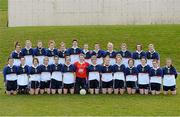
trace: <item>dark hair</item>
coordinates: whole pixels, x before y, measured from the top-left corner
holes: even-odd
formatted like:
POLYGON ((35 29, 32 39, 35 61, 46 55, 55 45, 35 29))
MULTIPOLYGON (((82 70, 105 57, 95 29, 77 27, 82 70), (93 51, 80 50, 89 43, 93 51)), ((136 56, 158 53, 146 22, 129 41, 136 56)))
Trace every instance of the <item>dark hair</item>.
POLYGON ((136 46, 136 50, 137 50, 137 46, 141 46, 140 47, 142 51, 142 47, 143 48, 141 44, 137 44, 136 46))
POLYGON ((141 59, 141 60, 144 59, 145 59, 147 63, 147 59, 144 55, 141 59))
POLYGON ((56 54, 54 57, 55 60, 55 58, 59 58, 56 54))
POLYGON ((153 59, 152 63, 153 62, 159 63, 158 62, 158 60, 157 59, 153 59))
POLYGON ((73 39, 72 42, 78 42, 78 40, 77 39, 73 39))
POLYGON ((133 66, 135 62, 134 59, 130 58, 128 61, 128 65, 130 61, 133 61, 133 66))
POLYGON ((20 46, 20 44, 17 40, 17 42, 15 42, 15 48, 18 46, 20 46))
POLYGON ((12 57, 8 57, 7 61, 9 61, 10 59, 14 59, 12 57))
POLYGON ((39 63, 39 62, 38 58, 33 58, 33 64, 35 60, 39 63))

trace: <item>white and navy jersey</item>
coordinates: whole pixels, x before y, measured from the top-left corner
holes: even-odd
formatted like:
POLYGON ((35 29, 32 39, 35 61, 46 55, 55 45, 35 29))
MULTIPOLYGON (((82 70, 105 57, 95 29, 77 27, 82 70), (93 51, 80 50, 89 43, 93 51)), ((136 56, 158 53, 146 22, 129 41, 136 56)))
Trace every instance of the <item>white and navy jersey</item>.
POLYGON ((40 82, 41 74, 41 70, 40 66, 36 66, 35 68, 35 66, 31 66, 30 68, 29 66, 29 71, 30 79, 28 80, 32 81, 36 81, 40 82))
POLYGON ((150 51, 146 52, 147 62, 148 66, 149 64, 151 68, 152 66, 153 68, 152 61, 155 59, 159 60, 160 58, 159 53, 155 52, 157 51, 152 52, 148 52, 150 51))
POLYGON ((17 80, 17 68, 14 64, 13 66, 8 65, 4 67, 3 73, 4 77, 4 81, 13 81, 17 80))
POLYGON ((149 76, 150 74, 150 83, 157 83, 161 84, 162 82, 162 80, 163 72, 161 68, 151 68, 150 71, 149 76))
POLYGON ((87 69, 88 75, 88 80, 96 80, 100 81, 100 74, 102 66, 100 65, 91 65, 93 64, 89 65, 87 69))
POLYGON ((68 54, 68 51, 66 50, 59 50, 58 53, 59 60, 59 64, 65 64, 65 56, 69 55, 68 54))
POLYGON ((137 66, 138 74, 138 84, 145 85, 145 84, 149 84, 149 80, 150 80, 149 74, 151 67, 148 65, 142 66, 141 64, 137 66))
POLYGON ((49 59, 49 65, 54 64, 54 56, 58 56, 58 50, 56 49, 52 49, 51 51, 48 47, 48 49, 46 49, 46 55, 49 59))
POLYGON ((21 86, 28 85, 28 78, 29 70, 29 66, 27 65, 23 66, 21 65, 17 67, 17 84, 21 86))
POLYGON ((137 80, 138 71, 136 67, 127 67, 125 71, 126 81, 132 81, 136 82, 137 80))
POLYGON ((127 68, 128 66, 128 61, 130 57, 131 59, 132 55, 130 51, 120 51, 118 52, 117 53, 117 54, 121 54, 122 58, 122 62, 127 68))
POLYGON ((67 84, 71 84, 75 82, 75 78, 74 74, 76 70, 74 65, 73 64, 69 65, 64 64, 62 67, 63 77, 63 83, 67 84))
POLYGON ((79 61, 79 54, 83 53, 82 52, 82 49, 77 47, 78 48, 72 48, 74 47, 68 49, 68 53, 71 59, 71 63, 73 64, 78 61, 79 61))
POLYGON ((172 66, 170 67, 165 66, 165 67, 162 68, 163 72, 163 85, 166 86, 175 86, 176 84, 177 73, 176 68, 172 66))
POLYGON ((12 52, 11 55, 11 56, 14 60, 14 65, 19 66, 20 64, 20 58, 24 57, 23 56, 22 52, 20 50, 19 54, 16 50, 12 52))
POLYGON ((116 51, 112 50, 114 51, 111 52, 107 50, 106 52, 105 50, 104 57, 106 57, 108 55, 110 58, 110 64, 113 65, 116 63, 116 59, 115 61, 116 55, 116 51))
POLYGON ((51 80, 51 71, 52 73, 51 65, 46 65, 48 66, 44 65, 40 65, 41 73, 41 81, 47 81, 51 80))
POLYGON ((46 55, 46 49, 44 48, 38 48, 38 47, 34 49, 34 56, 39 60, 39 64, 42 65, 43 64, 43 60, 46 55))
POLYGON ((135 61, 135 67, 137 67, 140 63, 141 65, 141 58, 144 57, 146 58, 146 52, 142 51, 141 52, 135 51, 134 53, 133 51, 132 57, 135 61))
POLYGON ((23 56, 25 57, 26 61, 26 65, 31 66, 32 66, 33 56, 34 56, 34 52, 32 48, 28 49, 27 48, 23 48, 21 51, 23 56))
POLYGON ((113 76, 115 80, 121 80, 125 81, 125 73, 124 75, 125 71, 126 68, 124 64, 117 64, 117 63, 113 65, 113 70, 114 76, 113 76))
POLYGON ((114 66, 110 65, 109 66, 103 65, 101 69, 102 76, 101 80, 104 82, 109 82, 109 81, 113 80, 113 67, 114 66))
POLYGON ((52 64, 51 66, 52 74, 51 78, 57 80, 58 81, 62 81, 62 64, 52 64))
POLYGON ((85 55, 85 61, 89 63, 90 65, 91 63, 91 61, 92 51, 88 50, 83 50, 83 54, 85 55))
POLYGON ((103 59, 105 52, 106 51, 100 50, 97 51, 95 50, 92 51, 92 56, 94 56, 94 54, 97 58, 97 64, 103 64, 103 59))

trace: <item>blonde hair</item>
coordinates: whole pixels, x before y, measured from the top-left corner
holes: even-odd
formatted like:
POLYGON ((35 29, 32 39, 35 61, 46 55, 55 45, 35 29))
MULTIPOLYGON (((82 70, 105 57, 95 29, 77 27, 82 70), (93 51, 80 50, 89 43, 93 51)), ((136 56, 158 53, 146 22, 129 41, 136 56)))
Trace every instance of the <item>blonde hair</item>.
POLYGON ((113 43, 109 42, 108 42, 107 46, 112 46, 113 48, 113 43))

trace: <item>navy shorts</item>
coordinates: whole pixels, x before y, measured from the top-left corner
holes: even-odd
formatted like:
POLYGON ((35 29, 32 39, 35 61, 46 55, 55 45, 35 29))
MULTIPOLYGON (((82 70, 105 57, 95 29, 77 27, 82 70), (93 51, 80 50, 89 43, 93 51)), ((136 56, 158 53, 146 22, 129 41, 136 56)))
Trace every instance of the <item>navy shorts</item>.
POLYGON ((149 84, 139 84, 138 87, 139 85, 139 89, 149 89, 149 84))
POLYGON ((26 85, 20 86, 22 85, 18 85, 18 90, 24 90, 28 88, 28 86, 26 85))
POLYGON ((31 87, 32 89, 36 89, 40 87, 40 85, 39 81, 31 81, 31 87))
POLYGON ((106 82, 102 81, 102 88, 113 88, 113 80, 112 80, 108 82, 106 82))
POLYGON ((51 88, 54 89, 62 89, 62 81, 58 81, 54 79, 51 79, 51 88))
POLYGON ((136 82, 134 81, 126 81, 126 84, 127 88, 136 88, 136 82))
POLYGON ((175 91, 176 90, 176 86, 175 85, 173 86, 163 86, 163 91, 170 91, 168 90, 172 91, 175 91))
POLYGON ((151 87, 151 90, 160 91, 161 89, 161 84, 157 83, 150 83, 151 87))
POLYGON ((74 83, 70 83, 72 84, 64 84, 64 87, 62 88, 67 89, 73 89, 74 87, 74 83))
POLYGON ((100 88, 99 87, 99 81, 97 80, 90 80, 89 83, 89 88, 94 89, 100 88))
POLYGON ((9 91, 16 91, 17 89, 17 80, 13 81, 7 81, 6 84, 6 90, 9 91))
POLYGON ((125 85, 124 87, 124 81, 123 80, 119 80, 115 79, 114 82, 114 89, 124 89, 125 85))
POLYGON ((46 81, 40 81, 40 89, 50 88, 50 80, 46 81))

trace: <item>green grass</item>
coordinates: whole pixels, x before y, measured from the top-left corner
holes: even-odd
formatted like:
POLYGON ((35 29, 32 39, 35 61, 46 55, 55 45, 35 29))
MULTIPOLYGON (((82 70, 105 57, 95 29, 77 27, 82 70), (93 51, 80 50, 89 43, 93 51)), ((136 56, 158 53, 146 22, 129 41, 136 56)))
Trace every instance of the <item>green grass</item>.
MULTIPOLYGON (((149 96, 133 95, 134 96, 125 94, 124 96, 119 95, 88 95, 84 96, 76 95, 48 95, 28 96, 22 95, 12 96, 8 96, 4 94, 4 90, 1 90, 0 95, 0 99, 1 103, 0 104, 1 108, 0 113, 1 117, 3 115, 9 116, 16 115, 29 116, 27 115, 46 116, 56 116, 54 115, 70 116, 74 115, 79 116, 84 116, 82 115, 91 116, 101 116, 124 115, 149 116, 147 115, 155 116, 153 115, 168 116, 166 115, 176 116, 180 115, 180 110, 179 106, 180 100, 180 90, 178 90, 178 94, 175 96, 166 96, 162 95, 156 96, 147 95, 149 96)), ((180 82, 178 79, 178 86, 180 86, 180 82)))
MULTIPOLYGON (((95 42, 101 43, 102 49, 106 49, 106 44, 110 41, 114 43, 117 51, 121 42, 126 42, 128 45, 130 50, 134 51, 136 43, 140 43, 144 45, 144 50, 147 50, 147 45, 150 43, 154 43, 157 51, 161 54, 161 65, 163 65, 166 57, 170 57, 173 58, 174 63, 180 72, 180 25, 165 25, 133 26, 78 26, 56 27, 28 27, 10 28, 6 27, 7 25, 7 0, 0 0, 0 67, 1 71, 6 62, 6 58, 7 59, 10 53, 14 48, 14 41, 20 41, 23 45, 25 40, 28 39, 32 40, 34 47, 37 40, 43 40, 44 44, 47 45, 49 39, 54 39, 57 43, 57 47, 62 40, 70 47, 72 38, 78 38, 81 48, 84 43, 89 43, 91 50, 95 42)), ((122 96, 118 95, 89 95, 85 96, 73 95, 50 95, 28 96, 23 95, 13 96, 6 96, 3 89, 4 89, 2 81, 2 75, 0 75, 1 80, 0 83, 0 116, 4 115, 8 116, 19 115, 43 115, 47 116, 54 115, 60 115, 64 116, 73 115, 87 115, 91 116, 93 115, 97 115, 101 116, 106 115, 112 116, 113 115, 147 115, 151 116, 156 115, 164 115, 169 116, 173 115, 175 116, 180 115, 180 110, 179 106, 180 100, 180 90, 178 89, 178 94, 175 96, 162 96, 164 95, 156 96, 145 96, 137 95, 131 96, 126 94, 122 96)), ((177 83, 177 87, 180 87, 180 82, 178 78, 177 83)))

